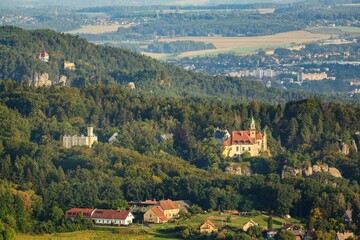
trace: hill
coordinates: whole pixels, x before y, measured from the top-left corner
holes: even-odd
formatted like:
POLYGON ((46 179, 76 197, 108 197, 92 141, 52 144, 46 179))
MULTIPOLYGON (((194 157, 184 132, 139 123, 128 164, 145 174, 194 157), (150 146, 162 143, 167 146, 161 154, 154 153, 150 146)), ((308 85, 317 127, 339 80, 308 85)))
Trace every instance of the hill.
MULTIPOLYGON (((168 96, 216 97, 228 99, 249 101, 254 100, 260 100, 271 103, 284 103, 290 100, 297 100, 316 96, 311 93, 290 91, 283 91, 271 88, 267 88, 261 82, 249 81, 242 79, 218 76, 211 76, 206 74, 189 72, 179 67, 163 63, 128 50, 104 46, 98 46, 78 37, 54 32, 49 30, 39 30, 29 31, 14 27, 0 27, 0 80, 14 80, 19 83, 30 82, 38 75, 45 73, 49 74, 49 78, 54 84, 63 75, 67 77, 67 84, 76 87, 84 87, 93 84, 126 84, 133 81, 137 88, 157 95, 168 96), (51 56, 48 63, 36 59, 35 54, 44 50, 51 56), (64 69, 63 64, 65 60, 75 63, 75 71, 64 69)), ((358 98, 350 98, 345 95, 329 95, 317 95, 317 97, 329 100, 335 100, 354 103, 359 102, 358 98)))

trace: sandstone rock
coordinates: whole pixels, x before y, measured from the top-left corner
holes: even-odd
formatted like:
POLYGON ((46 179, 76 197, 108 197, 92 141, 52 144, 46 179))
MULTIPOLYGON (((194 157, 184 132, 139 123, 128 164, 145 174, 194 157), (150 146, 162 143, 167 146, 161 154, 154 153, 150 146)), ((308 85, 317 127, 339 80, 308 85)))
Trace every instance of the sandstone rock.
POLYGON ((226 166, 225 172, 235 175, 244 176, 251 176, 252 172, 252 170, 248 167, 246 166, 242 167, 238 165, 231 165, 227 167, 226 166))
POLYGON ((313 170, 311 166, 308 167, 303 170, 303 174, 308 177, 309 175, 310 177, 313 173, 313 170))
POLYGON ((59 78, 58 83, 58 85, 62 86, 66 86, 67 80, 67 76, 63 75, 62 74, 59 78))
POLYGON ((284 166, 282 172, 282 176, 281 174, 282 179, 283 179, 289 176, 302 176, 302 170, 300 169, 287 166, 284 166))
POLYGON ((329 169, 328 165, 323 163, 323 164, 318 165, 314 165, 313 168, 313 172, 328 172, 329 170, 329 169))
POLYGON ((49 76, 48 73, 44 73, 40 74, 39 73, 35 73, 34 76, 33 81, 32 79, 31 85, 36 86, 34 87, 51 86, 52 84, 53 83, 49 80, 49 76))
POLYGON ((330 167, 329 170, 329 174, 335 177, 339 178, 343 177, 342 176, 340 172, 337 168, 334 168, 330 167))
POLYGON ((320 164, 321 171, 324 172, 328 172, 329 170, 329 169, 328 165, 323 163, 324 164, 320 164))

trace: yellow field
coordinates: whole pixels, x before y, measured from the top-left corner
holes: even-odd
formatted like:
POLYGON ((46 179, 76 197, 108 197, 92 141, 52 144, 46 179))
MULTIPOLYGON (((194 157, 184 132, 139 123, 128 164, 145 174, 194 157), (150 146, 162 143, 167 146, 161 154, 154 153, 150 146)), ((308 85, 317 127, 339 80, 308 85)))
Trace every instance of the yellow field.
POLYGON ((111 32, 115 32, 117 31, 119 27, 121 27, 125 28, 130 27, 130 25, 114 24, 110 25, 101 25, 95 26, 91 25, 83 26, 79 29, 77 29, 70 31, 64 33, 73 34, 99 34, 111 32))
POLYGON ((254 37, 188 37, 166 38, 159 39, 159 41, 165 42, 182 41, 190 40, 208 43, 213 43, 217 49, 196 51, 186 52, 178 55, 179 58, 184 57, 190 57, 202 55, 207 55, 216 54, 224 52, 234 52, 242 54, 246 54, 255 52, 259 49, 264 48, 275 48, 281 46, 286 46, 290 44, 295 45, 299 45, 310 42, 329 39, 332 36, 329 34, 321 34, 311 33, 307 31, 292 31, 290 32, 281 33, 273 35, 254 37))

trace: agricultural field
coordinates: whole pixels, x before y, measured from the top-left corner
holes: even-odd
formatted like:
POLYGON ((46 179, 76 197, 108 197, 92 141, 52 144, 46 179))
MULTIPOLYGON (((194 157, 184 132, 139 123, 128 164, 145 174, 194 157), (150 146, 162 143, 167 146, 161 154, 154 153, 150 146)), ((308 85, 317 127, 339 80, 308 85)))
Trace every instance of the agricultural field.
POLYGON ((91 25, 83 26, 79 29, 77 29, 70 31, 64 33, 73 34, 101 34, 105 33, 116 32, 120 26, 126 28, 132 26, 128 24, 125 25, 121 24, 112 24, 110 25, 96 25, 98 26, 91 25))
POLYGON ((165 42, 182 41, 190 40, 208 43, 212 43, 215 45, 216 49, 186 52, 178 55, 178 58, 188 57, 192 57, 204 55, 211 55, 228 52, 233 52, 239 54, 249 54, 256 53, 260 49, 272 49, 278 47, 291 47, 305 43, 316 41, 321 41, 329 39, 332 36, 329 34, 325 34, 313 33, 306 31, 290 31, 292 32, 281 33, 273 35, 254 37, 188 37, 166 38, 159 39, 159 41, 165 42))
MULTIPOLYGON (((241 229, 245 223, 246 223, 251 219, 258 223, 263 229, 267 228, 268 215, 250 216, 231 215, 231 219, 230 222, 225 222, 229 214, 221 214, 212 212, 214 213, 200 214, 187 219, 165 224, 151 224, 148 226, 135 224, 129 227, 97 227, 97 230, 80 231, 67 233, 60 233, 40 235, 17 235, 16 240, 60 240, 64 239, 79 240, 93 240, 97 239, 104 240, 129 240, 127 239, 141 240, 145 239, 150 240, 166 240, 179 239, 174 232, 175 227, 184 226, 190 226, 195 228, 199 227, 201 223, 208 219, 210 219, 218 228, 227 227, 234 229, 241 229)), ((273 224, 274 228, 278 228, 287 223, 299 223, 299 219, 285 219, 277 217, 273 217, 273 224)))

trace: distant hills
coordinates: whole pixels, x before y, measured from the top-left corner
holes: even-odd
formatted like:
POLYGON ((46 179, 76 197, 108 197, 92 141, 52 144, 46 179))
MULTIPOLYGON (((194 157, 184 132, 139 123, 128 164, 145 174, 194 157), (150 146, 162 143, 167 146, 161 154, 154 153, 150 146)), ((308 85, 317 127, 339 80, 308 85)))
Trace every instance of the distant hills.
POLYGON ((125 49, 95 45, 79 37, 59 33, 49 30, 34 30, 30 31, 14 27, 0 27, 0 80, 13 80, 19 83, 31 82, 37 74, 47 73, 50 80, 54 82, 62 76, 66 76, 68 80, 67 86, 82 87, 94 84, 127 84, 131 81, 135 83, 137 90, 163 96, 215 97, 224 99, 248 101, 257 100, 273 103, 284 103, 290 100, 296 100, 313 97, 317 97, 328 100, 334 100, 353 103, 360 101, 343 95, 316 95, 312 93, 285 91, 266 87, 262 82, 252 81, 229 77, 217 76, 211 76, 207 74, 190 72, 185 70, 180 67, 167 64, 125 49), (50 56, 50 61, 47 63, 35 58, 35 54, 41 51, 46 51, 50 56), (63 65, 64 61, 74 62, 76 67, 75 71, 64 69, 63 65))
MULTIPOLYGON (((225 0, 221 1, 217 0, 145 0, 141 1, 135 0, 130 1, 124 0, 75 0, 77 1, 65 0, 60 1, 52 0, 47 1, 37 0, 2 0, 2 7, 33 7, 56 6, 63 6, 73 8, 97 7, 104 6, 133 6, 156 5, 206 5, 229 4, 243 4, 254 3, 254 1, 248 0, 225 0)), ((295 2, 299 0, 278 0, 274 1, 266 0, 259 0, 255 3, 273 2, 280 3, 284 3, 295 2)))

